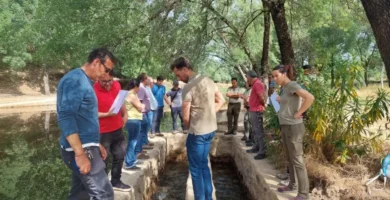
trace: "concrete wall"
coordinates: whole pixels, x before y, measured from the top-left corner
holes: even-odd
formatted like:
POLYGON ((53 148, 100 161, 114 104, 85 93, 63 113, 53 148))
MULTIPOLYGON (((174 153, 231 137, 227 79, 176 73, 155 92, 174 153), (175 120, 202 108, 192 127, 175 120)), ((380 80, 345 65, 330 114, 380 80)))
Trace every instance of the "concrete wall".
MULTIPOLYGON (((241 140, 242 134, 240 133, 235 136, 226 136, 221 133, 219 128, 216 134, 216 136, 213 140, 210 151, 210 157, 215 158, 232 157, 240 174, 242 175, 245 185, 250 193, 251 199, 262 200, 287 199, 292 198, 296 195, 294 192, 286 193, 280 193, 276 192, 278 185, 278 181, 275 177, 276 171, 267 159, 259 161, 252 159, 256 155, 245 153, 248 148, 241 140)), ((140 166, 142 170, 133 172, 123 171, 122 176, 122 182, 131 185, 134 189, 130 192, 119 192, 115 191, 115 200, 149 200, 156 188, 157 179, 164 167, 167 160, 181 160, 186 159, 186 152, 185 143, 187 138, 187 134, 177 133, 178 134, 165 133, 163 137, 156 137, 149 140, 155 144, 154 150, 148 150, 150 159, 144 161, 140 166)), ((194 200, 190 174, 187 180, 186 200, 194 200)), ((220 123, 224 122, 222 118, 226 119, 226 112, 224 111, 218 114, 220 123)), ((240 123, 242 126, 243 115, 241 113, 240 123)), ((214 189, 213 199, 216 199, 214 189)))

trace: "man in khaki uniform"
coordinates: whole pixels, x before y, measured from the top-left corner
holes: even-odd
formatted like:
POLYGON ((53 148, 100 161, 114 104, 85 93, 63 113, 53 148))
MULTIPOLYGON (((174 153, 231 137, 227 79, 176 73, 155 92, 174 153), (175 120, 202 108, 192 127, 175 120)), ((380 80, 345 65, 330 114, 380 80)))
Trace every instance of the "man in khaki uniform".
POLYGON ((225 133, 225 135, 236 135, 236 133, 238 125, 238 120, 241 108, 240 89, 238 86, 237 78, 232 78, 231 80, 232 86, 228 88, 226 95, 229 99, 227 114, 228 122, 228 132, 225 133))
POLYGON ((212 200, 212 182, 210 170, 208 166, 208 156, 210 149, 210 145, 217 129, 216 111, 217 113, 223 105, 225 101, 214 82, 208 77, 195 73, 192 68, 190 61, 184 57, 180 57, 171 64, 171 69, 178 79, 179 80, 188 83, 183 87, 182 98, 182 115, 185 127, 189 129, 188 132, 189 133, 186 144, 190 171, 192 179, 194 194, 196 200, 212 200))

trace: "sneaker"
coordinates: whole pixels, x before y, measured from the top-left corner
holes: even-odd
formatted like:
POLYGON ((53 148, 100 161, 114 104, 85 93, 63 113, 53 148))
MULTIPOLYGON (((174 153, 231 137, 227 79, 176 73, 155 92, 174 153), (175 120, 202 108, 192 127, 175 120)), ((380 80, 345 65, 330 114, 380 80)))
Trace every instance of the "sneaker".
POLYGON ((228 131, 223 134, 225 135, 233 135, 232 131, 228 131))
POLYGON ((155 134, 149 134, 150 139, 151 138, 155 138, 155 134))
POLYGON ((259 154, 255 156, 254 159, 257 160, 262 160, 266 158, 267 157, 266 154, 259 154))
POLYGON ((246 144, 247 147, 249 147, 253 146, 253 142, 251 141, 247 141, 246 144))
POLYGON ((246 141, 247 139, 246 135, 245 137, 244 135, 241 139, 241 141, 246 141))
POLYGON ((252 149, 245 151, 248 153, 257 153, 259 150, 259 148, 252 148, 252 149))
POLYGON ((165 136, 161 133, 157 133, 156 136, 162 137, 165 136))
POLYGON ((149 159, 150 157, 148 155, 144 154, 139 154, 138 156, 137 154, 137 159, 149 159))
POLYGON ((171 134, 175 134, 180 132, 176 130, 175 130, 171 132, 173 133, 171 134))
POLYGON ((288 178, 287 180, 283 180, 279 182, 279 185, 284 186, 288 186, 290 182, 290 181, 288 178))
POLYGON ((294 189, 287 186, 281 186, 283 187, 279 187, 277 190, 277 191, 282 193, 285 192, 293 191, 294 189))
POLYGON ((276 175, 276 177, 282 180, 286 180, 289 179, 289 173, 285 173, 287 172, 283 173, 280 173, 276 175))
POLYGON ((134 164, 134 165, 130 167, 126 167, 125 165, 124 170, 128 170, 132 171, 136 170, 140 170, 141 168, 137 166, 134 164))
POLYGON ((123 183, 120 181, 118 183, 114 184, 112 184, 113 190, 127 192, 131 191, 132 187, 128 185, 123 183))

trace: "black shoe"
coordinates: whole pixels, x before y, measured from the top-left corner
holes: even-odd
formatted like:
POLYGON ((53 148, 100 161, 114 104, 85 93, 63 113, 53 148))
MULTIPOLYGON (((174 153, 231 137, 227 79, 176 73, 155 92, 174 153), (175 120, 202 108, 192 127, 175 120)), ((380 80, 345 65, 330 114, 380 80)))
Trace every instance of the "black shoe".
POLYGON ((252 148, 252 149, 245 151, 248 153, 257 153, 259 150, 259 148, 252 148))
POLYGON ((238 132, 234 131, 233 130, 232 135, 237 135, 237 133, 238 132))
POLYGON ((223 134, 225 135, 232 135, 233 134, 232 131, 228 131, 223 134))
POLYGON ((247 141, 246 144, 247 147, 249 147, 253 146, 253 142, 249 141, 247 141))
POLYGON ((118 183, 114 184, 112 184, 113 190, 127 192, 131 191, 132 187, 123 183, 120 181, 118 183))
POLYGON ((124 167, 124 170, 132 171, 136 170, 140 170, 141 168, 135 165, 131 166, 133 167, 124 167))
POLYGON ((241 139, 241 141, 246 141, 247 139, 246 135, 245 137, 244 135, 241 139))
POLYGON ((255 156, 254 159, 257 160, 261 160, 266 158, 267 157, 266 154, 259 154, 255 156))

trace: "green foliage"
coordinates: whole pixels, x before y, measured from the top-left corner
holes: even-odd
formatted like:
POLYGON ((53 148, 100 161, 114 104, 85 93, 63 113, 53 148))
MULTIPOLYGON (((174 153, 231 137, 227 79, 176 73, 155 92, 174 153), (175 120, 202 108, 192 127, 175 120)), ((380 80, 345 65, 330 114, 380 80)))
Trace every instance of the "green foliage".
POLYGON ((329 161, 344 163, 350 158, 352 153, 357 153, 360 148, 360 155, 363 148, 365 152, 376 152, 380 150, 379 138, 382 134, 369 131, 368 127, 389 115, 388 108, 390 101, 390 97, 388 93, 382 90, 378 90, 376 97, 368 97, 363 100, 357 95, 356 86, 361 75, 362 67, 352 66, 338 71, 334 88, 326 87, 329 83, 320 76, 308 83, 308 90, 317 98, 308 113, 309 120, 305 122, 313 142, 311 149, 315 149, 319 145, 321 151, 329 161))

